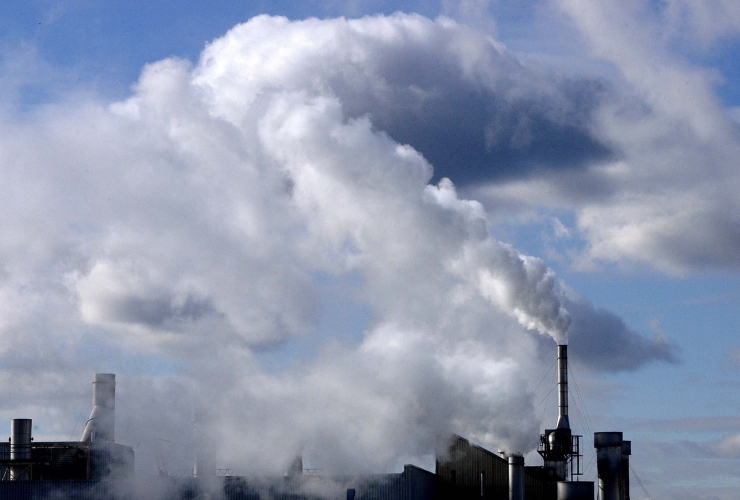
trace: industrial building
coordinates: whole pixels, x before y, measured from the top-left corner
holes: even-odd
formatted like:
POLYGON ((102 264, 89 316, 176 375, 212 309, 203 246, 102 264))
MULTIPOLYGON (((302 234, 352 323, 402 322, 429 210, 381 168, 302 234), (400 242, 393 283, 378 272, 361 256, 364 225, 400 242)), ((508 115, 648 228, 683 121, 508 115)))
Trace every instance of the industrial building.
POLYGON ((543 459, 542 466, 527 466, 522 455, 496 453, 471 443, 459 434, 439 438, 434 473, 408 464, 401 473, 348 476, 303 474, 302 460, 298 459, 285 476, 275 477, 216 476, 215 457, 208 453, 207 447, 196 451, 192 477, 134 477, 134 453, 132 448, 115 442, 115 375, 96 373, 93 384, 93 408, 80 440, 76 442, 33 442, 31 419, 13 419, 9 443, 0 444, 0 500, 137 500, 141 498, 167 500, 434 500, 453 499, 476 500, 593 500, 596 492, 599 500, 629 500, 629 460, 632 442, 623 440, 622 432, 598 432, 594 434, 598 479, 597 493, 593 482, 581 481, 581 436, 572 435, 568 414, 568 372, 567 345, 558 345, 558 420, 554 429, 547 429, 540 437, 539 453, 543 459))

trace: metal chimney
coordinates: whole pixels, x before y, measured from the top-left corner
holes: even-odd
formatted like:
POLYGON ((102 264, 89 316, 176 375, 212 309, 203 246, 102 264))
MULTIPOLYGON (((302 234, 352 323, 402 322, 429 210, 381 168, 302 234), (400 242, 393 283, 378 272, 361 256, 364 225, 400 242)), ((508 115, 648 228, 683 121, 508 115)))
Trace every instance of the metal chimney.
POLYGON ((594 434, 594 445, 596 449, 597 457, 598 487, 598 498, 601 500, 626 500, 630 497, 624 495, 626 489, 623 483, 623 436, 622 432, 598 432, 594 434))
POLYGON ((93 388, 93 409, 84 429, 81 441, 85 442, 98 441, 115 441, 115 374, 99 373, 94 375, 93 388))
POLYGON ((32 419, 12 419, 11 424, 10 451, 10 461, 22 462, 17 465, 11 465, 10 470, 10 480, 32 480, 31 457, 32 427, 32 419))
POLYGON ((567 345, 557 345, 558 355, 557 361, 558 363, 558 392, 559 390, 558 404, 559 410, 557 426, 558 429, 570 429, 568 413, 568 374, 567 345))
POLYGON ((508 458, 509 484, 509 500, 524 500, 524 457, 521 455, 509 455, 508 458))
POLYGON ((577 448, 574 448, 574 438, 571 431, 568 414, 568 372, 567 345, 557 345, 558 383, 558 421, 555 429, 546 429, 544 434, 540 436, 541 443, 538 452, 543 458, 545 468, 553 471, 554 476, 557 481, 567 480, 569 476, 569 463, 574 456, 578 456, 577 448))
POLYGON ((623 441, 622 446, 622 496, 623 500, 630 500, 629 485, 629 457, 631 454, 631 441, 623 441))

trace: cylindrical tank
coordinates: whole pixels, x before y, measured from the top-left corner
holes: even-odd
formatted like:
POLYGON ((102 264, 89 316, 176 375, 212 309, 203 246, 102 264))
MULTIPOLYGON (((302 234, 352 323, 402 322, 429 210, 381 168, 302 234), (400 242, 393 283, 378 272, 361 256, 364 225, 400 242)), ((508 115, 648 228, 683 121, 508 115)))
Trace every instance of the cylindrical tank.
POLYGON ((594 500, 594 482, 586 481, 561 481, 557 483, 557 500, 594 500))
POLYGON ((520 455, 509 455, 508 458, 509 486, 509 500, 524 500, 524 457, 520 455))
POLYGON ((622 456, 623 436, 621 432, 598 432, 594 434, 594 445, 596 449, 597 459, 598 485, 598 496, 600 500, 626 500, 623 496, 624 488, 622 484, 622 456))
MULTIPOLYGON (((31 461, 32 423, 32 419, 12 419, 11 424, 10 453, 10 461, 27 462, 31 461)), ((10 480, 31 480, 31 466, 27 463, 25 464, 14 465, 10 467, 10 480)))

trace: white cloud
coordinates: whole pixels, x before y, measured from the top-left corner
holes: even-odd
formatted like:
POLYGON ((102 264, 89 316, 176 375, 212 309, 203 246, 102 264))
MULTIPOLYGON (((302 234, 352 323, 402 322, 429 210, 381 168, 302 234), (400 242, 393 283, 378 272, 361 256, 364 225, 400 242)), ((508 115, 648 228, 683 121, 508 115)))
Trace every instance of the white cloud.
MULTIPOLYGON (((691 64, 687 57, 675 51, 660 21, 667 18, 669 9, 653 12, 653 3, 640 1, 624 3, 594 1, 564 0, 554 3, 572 19, 583 35, 593 56, 611 63, 623 76, 603 81, 603 92, 590 94, 597 102, 586 120, 589 136, 598 144, 607 145, 611 156, 587 158, 583 169, 545 169, 540 174, 480 183, 473 191, 487 206, 528 210, 571 210, 576 217, 579 234, 588 244, 575 260, 576 268, 595 268, 600 263, 636 264, 645 263, 660 271, 672 274, 683 274, 715 268, 736 268, 740 262, 740 206, 735 195, 740 183, 736 162, 740 149, 740 130, 715 94, 714 86, 720 77, 715 71, 691 64)), ((686 34, 682 40, 690 40, 692 35, 686 34)))

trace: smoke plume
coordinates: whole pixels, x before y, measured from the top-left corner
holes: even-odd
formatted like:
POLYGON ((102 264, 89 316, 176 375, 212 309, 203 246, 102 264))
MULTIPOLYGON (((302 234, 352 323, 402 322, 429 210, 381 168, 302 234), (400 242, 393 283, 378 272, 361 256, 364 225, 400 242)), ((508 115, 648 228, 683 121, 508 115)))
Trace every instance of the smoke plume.
MULTIPOLYGON (((299 452, 311 466, 327 472, 385 471, 432 454, 436 436, 453 430, 489 446, 525 453, 536 445, 539 426, 530 392, 540 364, 538 346, 544 336, 564 343, 571 325, 582 325, 600 314, 589 302, 575 302, 544 261, 524 254, 490 234, 487 214, 480 203, 459 196, 452 179, 434 177, 433 167, 423 154, 382 128, 382 119, 401 93, 420 106, 452 88, 486 89, 483 98, 516 101, 510 79, 531 81, 521 93, 547 96, 549 79, 520 65, 492 41, 452 22, 398 14, 353 20, 299 21, 262 16, 238 26, 208 46, 197 64, 173 58, 146 65, 129 98, 117 103, 77 102, 49 106, 19 123, 6 117, 0 125, 0 231, 0 333, 1 379, 35 376, 34 390, 22 396, 2 390, 5 418, 22 407, 39 413, 36 419, 60 422, 47 428, 48 435, 68 438, 71 406, 86 412, 88 372, 119 371, 119 441, 137 446, 140 469, 152 464, 158 438, 176 468, 185 466, 193 406, 209 408, 213 419, 209 435, 219 446, 219 464, 236 472, 283 472, 299 452), (334 339, 321 330, 325 284, 343 279, 353 299, 371 312, 368 318, 350 309, 349 335, 334 339), (270 352, 288 359, 304 346, 312 347, 276 368, 264 363, 270 352), (62 402, 60 388, 80 387, 62 402)), ((634 334, 628 353, 641 363, 673 356, 634 334)), ((618 324, 589 324, 593 344, 627 328, 618 324)))

